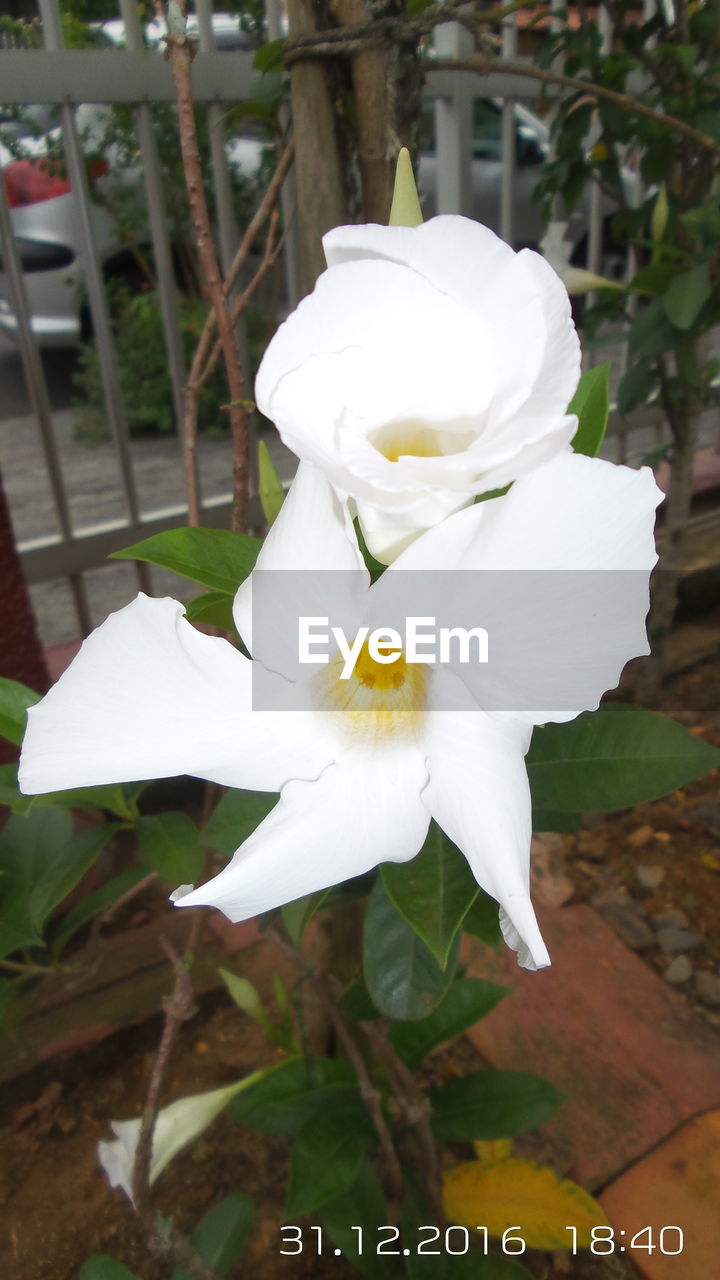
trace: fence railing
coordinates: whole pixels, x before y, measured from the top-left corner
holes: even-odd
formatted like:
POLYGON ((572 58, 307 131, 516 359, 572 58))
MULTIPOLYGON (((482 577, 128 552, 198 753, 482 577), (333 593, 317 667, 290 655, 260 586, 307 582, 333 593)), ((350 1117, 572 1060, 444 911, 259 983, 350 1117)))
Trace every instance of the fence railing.
MULTIPOLYGON (((65 49, 58 0, 39 0, 43 48, 0 47, 0 98, 13 107, 47 103, 59 108, 67 167, 75 204, 77 240, 125 509, 123 518, 76 527, 71 515, 72 480, 57 442, 53 413, 4 184, 0 181, 0 229, 5 288, 15 319, 17 342, 32 410, 37 422, 59 532, 25 539, 19 546, 29 582, 36 584, 65 577, 70 585, 79 628, 85 634, 93 625, 85 575, 114 550, 182 522, 186 511, 181 504, 140 510, 133 452, 125 414, 101 255, 98 248, 91 196, 75 117, 79 104, 131 104, 140 152, 149 235, 156 270, 172 396, 179 416, 185 367, 163 184, 153 127, 152 105, 175 101, 171 69, 157 51, 145 49, 134 0, 118 0, 126 31, 126 48, 65 49)), ((476 99, 501 101, 496 228, 507 240, 514 240, 517 210, 515 101, 536 97, 538 82, 495 74, 482 78, 472 73, 439 71, 430 74, 425 94, 436 104, 435 200, 438 212, 473 213, 474 183, 482 182, 481 161, 473 151, 473 124, 476 99)), ((229 262, 239 239, 224 138, 224 115, 228 105, 253 96, 252 53, 240 50, 219 52, 214 46, 212 0, 196 0, 200 48, 192 68, 195 100, 209 104, 212 178, 222 260, 229 262)), ((221 525, 229 520, 230 494, 218 494, 202 503, 202 522, 221 525)), ((436 32, 437 49, 449 57, 461 54, 465 35, 455 23, 436 32)), ((592 197, 586 232, 591 247, 601 243, 602 203, 592 197)), ((619 437, 619 459, 626 457, 630 444, 627 424, 615 416, 612 428, 619 437)), ((504 34, 504 51, 515 54, 515 26, 509 22, 504 34)), ((153 589, 148 566, 136 566, 140 587, 153 589)), ((298 262, 292 222, 288 228, 288 262, 298 262)), ((296 288, 291 277, 287 289, 291 299, 296 288)), ((276 7, 269 14, 277 29, 276 7)), ((168 442, 169 453, 180 445, 168 442)))

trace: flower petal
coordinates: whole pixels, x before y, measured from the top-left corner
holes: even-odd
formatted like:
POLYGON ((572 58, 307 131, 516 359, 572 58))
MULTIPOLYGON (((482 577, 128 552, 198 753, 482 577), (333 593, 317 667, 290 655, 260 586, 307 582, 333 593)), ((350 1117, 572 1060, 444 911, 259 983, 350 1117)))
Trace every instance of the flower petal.
POLYGON ((400 600, 402 580, 394 581, 396 572, 406 570, 470 570, 478 572, 478 580, 444 577, 436 606, 424 611, 437 616, 439 625, 487 628, 490 662, 457 668, 481 708, 520 716, 531 723, 571 719, 582 710, 596 708, 603 693, 617 685, 624 665, 631 658, 648 652, 645 624, 649 572, 657 558, 653 540, 654 510, 662 496, 648 468, 637 471, 567 451, 542 468, 516 481, 507 495, 455 513, 407 549, 373 589, 376 612, 385 593, 388 601, 400 600))
POLYGON ((212 905, 220 908, 231 921, 240 921, 364 873, 384 861, 404 861, 413 857, 424 843, 430 816, 419 797, 428 777, 419 748, 390 745, 386 750, 350 752, 315 781, 288 783, 276 807, 237 851, 229 865, 217 876, 177 902, 178 906, 212 905))
POLYGON ((202 634, 183 618, 183 605, 171 599, 152 599, 143 595, 113 615, 84 642, 75 660, 50 692, 31 710, 18 774, 23 792, 33 794, 74 787, 131 781, 189 773, 227 786, 278 791, 290 777, 315 778, 334 756, 330 733, 320 717, 298 711, 254 713, 251 708, 251 663, 227 641, 202 634))
POLYGON ((439 289, 465 302, 470 309, 492 318, 492 323, 507 339, 498 345, 499 361, 496 373, 500 396, 494 403, 504 421, 526 400, 531 387, 538 394, 538 403, 547 415, 563 414, 574 392, 580 372, 580 351, 566 290, 549 264, 538 254, 528 249, 517 254, 489 229, 472 220, 455 215, 443 215, 414 228, 367 225, 339 227, 326 234, 323 241, 328 266, 355 261, 382 259, 407 265, 439 289))
POLYGON ((433 705, 444 709, 432 711, 428 719, 425 740, 430 778, 423 798, 431 815, 466 857, 479 885, 499 902, 512 927, 505 926, 506 941, 518 951, 518 961, 523 967, 535 969, 551 963, 536 921, 529 894, 529 862, 531 831, 531 800, 524 756, 530 742, 530 730, 519 722, 499 721, 478 711, 470 711, 468 696, 456 679, 446 674, 433 678, 433 705))
POLYGON ((493 398, 498 355, 491 314, 473 313, 464 302, 451 297, 406 268, 385 260, 341 265, 321 275, 314 290, 279 328, 266 352, 256 379, 255 394, 259 409, 275 422, 289 448, 327 470, 334 484, 359 496, 373 498, 371 484, 349 474, 343 464, 336 434, 350 412, 360 434, 366 435, 391 422, 452 422, 478 417, 493 398))
POLYGON ((261 626, 259 657, 267 668, 290 675, 294 674, 297 666, 297 636, 289 632, 286 621, 292 617, 333 615, 349 634, 354 634, 359 610, 370 579, 361 554, 347 505, 341 501, 323 473, 311 463, 301 461, 285 501, 262 546, 253 573, 239 588, 232 608, 235 624, 249 651, 253 652, 253 598, 260 612, 261 626), (274 574, 283 575, 273 581, 274 574))

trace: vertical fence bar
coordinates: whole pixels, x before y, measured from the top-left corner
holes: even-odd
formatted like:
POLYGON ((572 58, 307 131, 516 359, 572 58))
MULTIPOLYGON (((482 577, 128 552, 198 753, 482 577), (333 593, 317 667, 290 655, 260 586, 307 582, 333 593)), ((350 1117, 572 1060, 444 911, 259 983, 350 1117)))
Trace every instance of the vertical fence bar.
MULTIPOLYGON (((289 310, 295 309, 302 296, 300 265, 300 253, 296 212, 297 201, 295 175, 295 169, 292 165, 281 191, 281 205, 282 219, 285 241, 283 256, 286 288, 289 310)), ((268 41, 278 40, 284 35, 280 0, 265 0, 265 9, 268 41)), ((291 122, 291 113, 287 103, 282 103, 279 110, 279 123, 282 130, 287 132, 291 122)))
MULTIPOLYGON (((514 98, 505 98, 502 105, 501 128, 501 150, 502 164, 500 198, 500 237, 511 246, 514 240, 514 195, 516 160, 516 139, 517 133, 514 98)), ((509 59, 515 58, 517 51, 517 23, 516 15, 512 14, 502 23, 502 56, 509 59)))
MULTIPOLYGON (((133 469, 127 424, 118 374, 105 287, 96 249, 90 214, 90 198, 85 165, 78 138, 72 106, 66 102, 61 105, 61 118, 68 174, 75 201, 80 244, 108 417, 116 447, 123 492, 130 519, 134 522, 139 519, 139 509, 133 469)), ((50 52, 61 50, 65 45, 57 0, 38 0, 45 48, 50 52)), ((151 594, 152 582, 148 566, 137 561, 136 571, 141 588, 151 594)))
MULTIPOLYGON (((171 375, 176 420, 180 431, 183 414, 183 389, 186 379, 186 369, 177 299, 177 292, 159 158, 152 119, 152 109, 148 101, 136 105, 134 115, 142 163, 155 270, 157 274, 163 329, 171 375)), ((120 13, 125 25, 126 47, 129 52, 142 52, 144 45, 137 7, 135 0, 120 0, 120 13)))
MULTIPOLYGON (((233 194, 226 152, 226 138, 223 107, 218 101, 207 105, 207 117, 216 212, 219 255, 223 276, 227 276, 239 245, 239 230, 234 208, 233 194)), ((202 52, 213 52, 217 48, 213 24, 213 0, 196 0, 195 7, 198 23, 199 47, 202 52)), ((247 394, 251 394, 251 373, 245 319, 244 315, 240 315, 234 326, 242 367, 248 389, 247 394)), ((257 490, 256 457, 253 426, 248 423, 251 491, 257 490)), ((235 296, 239 287, 239 281, 231 295, 235 296)))
MULTIPOLYGON (((473 92, 469 91, 464 80, 459 80, 451 96, 437 99, 435 104, 437 213, 472 214, 471 180, 473 92)), ((443 23, 435 28, 435 48, 441 57, 461 58, 467 54, 469 36, 458 23, 443 23)))
MULTIPOLYGON (((62 472, 62 467, 52 424, 52 412, 44 370, 32 329, 23 275, 8 207, 5 185, 0 175, 0 241, 4 271, 7 275, 16 322, 19 347, 28 396, 39 427, 46 468, 60 531, 63 538, 69 541, 73 536, 72 520, 62 472)), ((82 574, 68 577, 78 623, 82 634, 87 635, 93 627, 85 583, 82 574)))

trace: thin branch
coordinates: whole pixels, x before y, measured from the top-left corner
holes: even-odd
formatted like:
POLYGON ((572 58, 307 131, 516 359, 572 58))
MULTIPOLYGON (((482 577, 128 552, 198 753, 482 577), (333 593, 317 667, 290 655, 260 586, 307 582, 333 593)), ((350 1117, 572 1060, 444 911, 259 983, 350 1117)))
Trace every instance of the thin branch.
MULTIPOLYGON (((285 242, 285 231, 276 244, 274 239, 280 216, 279 210, 275 209, 271 216, 265 247, 261 261, 251 280, 241 294, 233 301, 232 316, 235 322, 247 306, 252 296, 268 272, 276 262, 285 242)), ((222 349, 219 339, 217 339, 207 362, 195 381, 198 388, 204 384, 212 373, 220 357, 222 349)))
POLYGON ((582 92, 597 99, 606 100, 626 111, 646 118, 687 138, 703 149, 711 152, 716 156, 720 155, 720 143, 683 121, 662 111, 647 106, 632 95, 615 91, 583 78, 570 76, 537 67, 531 64, 478 53, 466 59, 426 59, 424 63, 426 70, 446 70, 469 71, 484 75, 494 72, 535 79, 543 83, 561 86, 582 92))
POLYGON ((382 1022, 366 1022, 361 1025, 376 1048, 379 1056, 385 1063, 394 1086, 394 1091, 408 1122, 416 1131, 423 1158, 425 1181, 432 1211, 438 1224, 444 1223, 438 1155, 435 1140, 432 1132, 430 1103, 420 1087, 414 1075, 396 1052, 388 1037, 386 1024, 382 1022))
MULTIPOLYGON (((180 959, 167 941, 163 940, 164 947, 174 967, 175 979, 172 993, 164 1002, 165 1021, 151 1076, 142 1117, 133 1166, 131 1184, 133 1201, 138 1212, 143 1213, 147 1207, 150 1184, 149 1180, 152 1155, 153 1134, 159 1107, 159 1095, 172 1049, 181 1025, 191 1014, 193 1007, 193 993, 187 964, 180 959)), ((193 920, 188 944, 189 948, 198 924, 193 920)))
MULTIPOLYGON (((233 505, 232 528, 243 531, 247 528, 249 503, 249 439, 245 384, 240 354, 215 248, 204 190, 192 95, 191 65, 194 54, 194 43, 185 35, 168 34, 166 38, 171 60, 176 93, 181 151, 190 213, 203 275, 203 283, 211 301, 222 346, 231 398, 228 406, 233 444, 233 505)), ((185 443, 188 457, 194 457, 193 443, 186 432, 185 443)), ((192 400, 186 396, 186 409, 193 409, 192 400)), ((184 17, 184 4, 179 4, 181 9, 184 17)))
MULTIPOLYGON (((188 524, 196 526, 200 523, 200 506, 195 459, 197 442, 197 423, 200 388, 208 375, 208 364, 215 361, 224 347, 221 339, 209 357, 211 345, 217 326, 216 310, 214 304, 209 311, 193 359, 183 393, 183 447, 188 508, 188 524)), ((259 230, 277 205, 282 187, 293 159, 294 147, 291 141, 286 144, 278 160, 274 173, 243 236, 222 288, 226 301, 250 254, 259 230)), ((242 307, 238 306, 248 294, 247 289, 232 309, 231 320, 233 326, 242 307)), ((243 405, 248 406, 243 394, 243 405)))
POLYGON ((0 963, 0 969, 4 969, 8 971, 22 975, 45 975, 56 974, 63 971, 68 971, 67 968, 39 965, 34 963, 14 961, 10 959, 3 959, 0 963))
POLYGON ((341 986, 338 980, 329 975, 320 974, 309 965, 305 956, 289 942, 278 928, 272 927, 266 932, 279 949, 302 970, 303 977, 312 983, 329 1016, 335 1030, 357 1075, 361 1094, 369 1109, 382 1151, 386 1159, 390 1178, 392 1195, 396 1198, 401 1197, 404 1180, 394 1144, 382 1110, 380 1095, 372 1080, 364 1059, 335 1003, 332 990, 333 985, 341 986))

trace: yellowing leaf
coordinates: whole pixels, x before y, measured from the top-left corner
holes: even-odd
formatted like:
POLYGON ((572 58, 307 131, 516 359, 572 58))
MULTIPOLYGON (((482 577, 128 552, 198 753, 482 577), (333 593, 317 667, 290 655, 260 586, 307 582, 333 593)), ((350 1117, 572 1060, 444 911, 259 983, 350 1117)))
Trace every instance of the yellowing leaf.
POLYGON ((559 1179, 552 1170, 521 1159, 508 1158, 494 1163, 471 1162, 451 1169, 444 1176, 443 1197, 445 1212, 450 1221, 470 1228, 485 1225, 490 1235, 499 1237, 510 1227, 515 1227, 529 1247, 545 1250, 568 1249, 573 1241, 567 1227, 576 1228, 578 1246, 590 1245, 592 1227, 607 1224, 607 1219, 601 1207, 588 1193, 571 1181, 559 1179))
POLYGON ((700 859, 704 866, 711 870, 720 872, 720 858, 713 854, 708 852, 705 852, 700 855, 700 859))
POLYGON ((477 1140, 473 1142, 473 1147, 478 1160, 484 1164, 505 1159, 511 1155, 513 1148, 513 1141, 510 1137, 492 1140, 477 1140))

